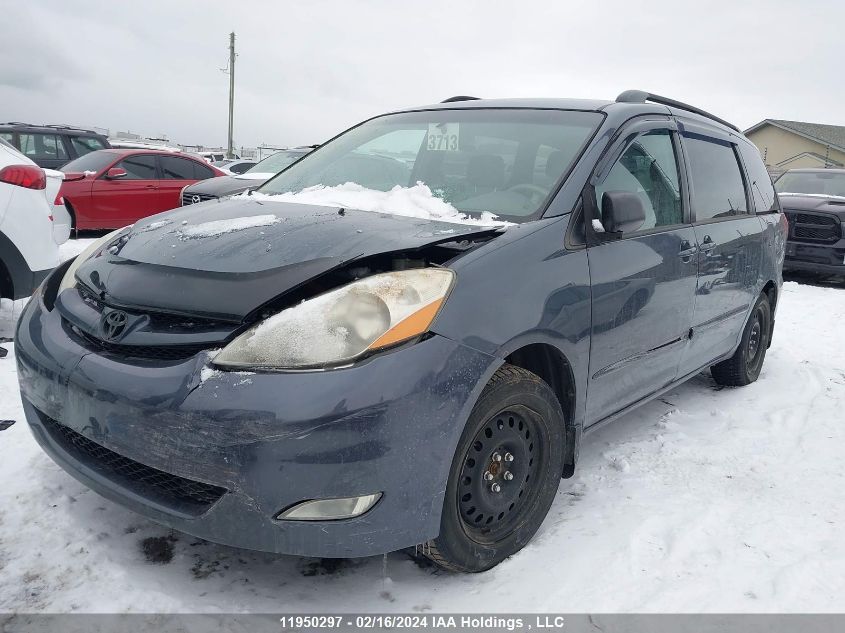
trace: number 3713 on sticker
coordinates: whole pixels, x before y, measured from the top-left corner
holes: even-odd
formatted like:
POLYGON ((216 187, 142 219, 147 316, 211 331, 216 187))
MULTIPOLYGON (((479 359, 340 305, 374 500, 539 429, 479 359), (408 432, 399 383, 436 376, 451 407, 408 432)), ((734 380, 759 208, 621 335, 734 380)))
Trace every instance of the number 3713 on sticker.
POLYGON ((429 124, 426 147, 430 151, 458 151, 459 147, 459 123, 445 123, 429 124))

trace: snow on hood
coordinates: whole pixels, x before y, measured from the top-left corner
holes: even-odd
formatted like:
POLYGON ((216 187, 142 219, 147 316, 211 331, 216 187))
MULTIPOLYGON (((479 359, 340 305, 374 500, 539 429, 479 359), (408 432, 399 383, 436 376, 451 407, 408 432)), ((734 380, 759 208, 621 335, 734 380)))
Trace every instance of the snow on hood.
POLYGON ((276 175, 276 173, 270 172, 254 172, 256 173, 233 174, 233 177, 239 180, 247 180, 251 181, 256 180, 266 181, 276 175))
POLYGON ((184 226, 177 231, 181 239, 187 239, 217 236, 250 228, 268 226, 281 222, 281 219, 275 215, 258 215, 206 222, 194 225, 184 226))
POLYGON ((326 206, 335 206, 394 215, 453 223, 492 227, 509 225, 513 223, 494 219, 496 215, 489 212, 483 212, 480 218, 473 218, 461 212, 452 205, 433 195, 429 187, 420 181, 412 187, 395 186, 387 192, 366 188, 351 181, 344 184, 330 187, 321 185, 306 188, 299 192, 291 192, 276 194, 270 194, 255 192, 241 194, 241 198, 248 196, 254 199, 326 206))

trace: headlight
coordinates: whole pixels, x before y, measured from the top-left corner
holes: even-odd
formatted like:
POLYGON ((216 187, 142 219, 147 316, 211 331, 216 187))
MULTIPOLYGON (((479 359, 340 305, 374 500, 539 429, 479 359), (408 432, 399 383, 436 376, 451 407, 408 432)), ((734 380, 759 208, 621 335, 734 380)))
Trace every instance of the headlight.
POLYGON ((69 266, 59 286, 58 291, 59 295, 65 289, 74 287, 76 283, 75 275, 80 266, 87 261, 92 258, 99 255, 111 242, 129 227, 125 227, 110 233, 95 241, 79 254, 69 266))
POLYGON ((225 367, 297 369, 346 364, 367 352, 391 346, 425 333, 435 318, 453 283, 454 274, 450 269, 426 268, 379 274, 365 278, 301 303, 267 319, 236 338, 215 357, 214 364, 225 367))

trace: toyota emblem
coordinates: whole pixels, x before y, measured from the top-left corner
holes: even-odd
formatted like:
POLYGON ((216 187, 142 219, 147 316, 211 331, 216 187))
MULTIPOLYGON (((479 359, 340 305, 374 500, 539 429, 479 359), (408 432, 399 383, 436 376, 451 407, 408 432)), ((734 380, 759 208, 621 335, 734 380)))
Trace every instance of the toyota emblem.
POLYGON ((123 334, 126 328, 128 321, 128 316, 126 312, 119 310, 115 310, 104 315, 101 325, 102 334, 107 341, 115 340, 123 334))
POLYGON ((201 200, 200 196, 198 195, 193 195, 191 198, 192 205, 200 202, 201 200))

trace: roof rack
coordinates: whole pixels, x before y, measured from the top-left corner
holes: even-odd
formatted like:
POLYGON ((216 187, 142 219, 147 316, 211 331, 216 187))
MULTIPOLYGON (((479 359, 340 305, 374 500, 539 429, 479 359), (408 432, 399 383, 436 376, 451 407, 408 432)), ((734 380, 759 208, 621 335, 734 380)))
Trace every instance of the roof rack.
POLYGON ((0 125, 15 126, 21 126, 37 128, 56 129, 66 129, 99 134, 99 132, 87 128, 65 124, 37 124, 15 121, 10 122, 0 123, 0 125))
POLYGON ((448 103, 464 101, 479 100, 480 98, 478 97, 462 95, 457 95, 459 96, 455 96, 445 99, 440 103, 448 103))
POLYGON ((715 121, 741 134, 739 128, 723 119, 701 109, 691 105, 665 97, 639 90, 626 90, 616 98, 616 102, 623 103, 640 103, 651 102, 684 110, 695 113, 715 121))

